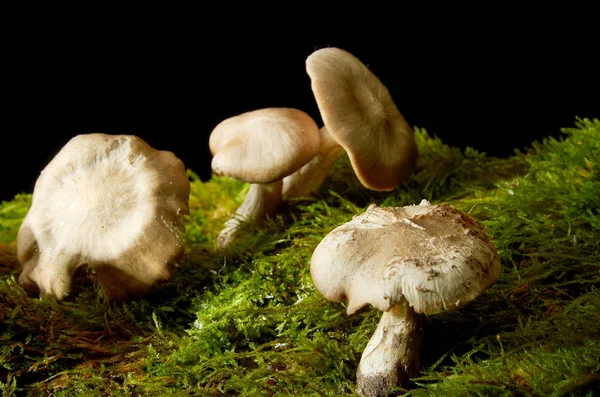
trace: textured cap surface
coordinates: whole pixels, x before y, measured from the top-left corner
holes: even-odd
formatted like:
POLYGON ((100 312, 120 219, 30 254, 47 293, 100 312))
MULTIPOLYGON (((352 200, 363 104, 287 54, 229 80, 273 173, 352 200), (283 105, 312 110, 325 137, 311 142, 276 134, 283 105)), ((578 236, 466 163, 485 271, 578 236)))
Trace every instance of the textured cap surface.
POLYGON ((484 227, 474 219, 452 207, 444 205, 431 205, 424 199, 420 205, 393 208, 372 206, 363 213, 354 217, 351 221, 334 229, 320 243, 314 251, 311 261, 311 275, 316 288, 329 300, 336 301, 349 300, 347 312, 352 313, 364 306, 370 304, 385 312, 393 305, 405 298, 417 313, 432 314, 445 309, 452 309, 473 299, 497 280, 501 270, 499 259, 484 227))
POLYGON ((184 249, 177 233, 184 231, 183 215, 188 213, 189 182, 183 163, 172 152, 155 150, 141 139, 130 135, 110 135, 97 133, 74 136, 57 154, 44 169, 35 184, 31 206, 17 235, 17 256, 24 268, 18 280, 21 284, 40 291, 41 295, 51 295, 61 299, 69 292, 74 271, 85 263, 93 267, 108 299, 118 301, 145 294, 156 281, 170 277, 171 266, 182 257, 184 249))

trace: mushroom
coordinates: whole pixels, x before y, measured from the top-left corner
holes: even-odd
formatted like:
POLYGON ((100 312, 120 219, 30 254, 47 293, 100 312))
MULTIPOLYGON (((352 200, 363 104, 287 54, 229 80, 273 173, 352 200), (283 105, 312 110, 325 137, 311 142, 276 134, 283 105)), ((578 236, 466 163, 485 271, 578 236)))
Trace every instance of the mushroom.
POLYGON ((314 120, 303 111, 290 108, 264 108, 237 115, 220 122, 212 131, 209 140, 209 146, 213 157, 211 165, 213 172, 218 176, 225 175, 251 184, 244 201, 233 216, 226 222, 217 239, 217 244, 224 249, 235 239, 242 222, 259 221, 268 216, 273 216, 282 200, 283 178, 293 173, 316 156, 320 144, 319 130, 314 120))
POLYGON ((386 86, 358 59, 347 51, 333 47, 316 50, 306 60, 306 70, 311 80, 311 85, 324 125, 321 129, 321 144, 318 155, 300 170, 284 179, 283 197, 294 197, 307 196, 319 189, 331 168, 343 155, 347 153, 355 173, 362 185, 369 189, 379 191, 389 191, 394 189, 412 173, 418 153, 413 131, 397 108, 386 86))
POLYGON ((326 299, 336 302, 348 300, 347 313, 352 314, 369 303, 383 312, 379 324, 364 350, 357 371, 357 390, 361 396, 386 396, 396 386, 414 375, 419 365, 419 348, 421 337, 421 326, 424 316, 457 308, 476 298, 496 281, 501 271, 501 265, 495 249, 485 229, 479 222, 451 206, 430 204, 426 199, 419 204, 402 207, 379 207, 373 204, 363 213, 354 217, 351 221, 334 229, 318 244, 311 258, 311 276, 316 288, 326 299))
POLYGON ((75 271, 83 265, 89 265, 94 272, 108 301, 119 302, 145 295, 157 282, 170 278, 173 267, 183 255, 184 248, 178 234, 184 231, 183 215, 189 213, 188 204, 190 186, 183 162, 171 152, 156 150, 135 135, 79 134, 68 141, 42 171, 34 186, 31 206, 17 234, 17 257, 23 268, 18 281, 23 287, 39 292, 41 297, 48 296, 61 300, 70 292, 75 271))

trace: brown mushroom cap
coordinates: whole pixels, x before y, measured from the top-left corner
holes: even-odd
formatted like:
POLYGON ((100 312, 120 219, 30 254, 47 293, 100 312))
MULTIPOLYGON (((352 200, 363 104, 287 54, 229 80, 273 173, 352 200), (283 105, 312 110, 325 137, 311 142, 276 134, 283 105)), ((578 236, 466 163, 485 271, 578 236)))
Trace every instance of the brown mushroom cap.
POLYGON ((311 261, 311 276, 316 287, 328 300, 335 301, 349 300, 347 312, 352 313, 369 303, 385 312, 405 298, 417 313, 433 314, 445 309, 452 309, 475 298, 496 281, 501 271, 501 266, 496 252, 484 227, 474 219, 454 208, 446 205, 431 205, 424 199, 420 205, 393 208, 372 206, 349 222, 334 229, 320 243, 314 251, 311 261))
POLYGON ((297 170, 312 159, 318 152, 320 140, 319 129, 314 120, 306 113, 297 109, 285 108, 265 108, 244 113, 227 119, 218 124, 213 130, 209 139, 209 147, 213 155, 212 170, 217 175, 226 175, 248 183, 270 183, 281 179, 297 170))
POLYGON ((397 108, 387 88, 361 61, 348 52, 338 48, 323 48, 312 53, 306 60, 306 70, 311 80, 311 85, 324 123, 330 133, 347 152, 357 177, 364 186, 373 190, 393 190, 413 171, 418 152, 414 137, 414 133, 397 108))
POLYGON ((44 169, 35 184, 31 206, 17 235, 17 252, 19 261, 24 267, 19 279, 20 284, 40 291, 41 295, 51 295, 61 300, 70 290, 73 273, 80 266, 87 264, 93 268, 109 301, 120 301, 145 294, 157 281, 169 278, 173 266, 183 255, 184 249, 178 235, 184 228, 182 216, 189 213, 188 204, 190 188, 184 165, 172 152, 155 150, 141 139, 130 135, 111 135, 96 133, 75 136, 55 156, 44 169))

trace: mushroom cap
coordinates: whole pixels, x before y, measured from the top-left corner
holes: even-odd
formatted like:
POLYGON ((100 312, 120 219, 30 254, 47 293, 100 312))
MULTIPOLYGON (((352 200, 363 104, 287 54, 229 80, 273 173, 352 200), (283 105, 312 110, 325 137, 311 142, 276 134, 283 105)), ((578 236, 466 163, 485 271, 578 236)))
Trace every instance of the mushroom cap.
POLYGON ((40 295, 51 295, 60 300, 70 291, 72 276, 78 267, 87 264, 93 269, 108 299, 116 302, 143 295, 158 281, 169 278, 174 264, 182 257, 185 250, 177 234, 184 231, 183 215, 189 213, 188 203, 190 186, 183 162, 171 152, 156 150, 134 135, 78 134, 67 142, 43 170, 35 184, 31 206, 19 230, 17 237, 17 256, 24 269, 18 279, 21 285, 40 291, 40 295))
POLYGON ((355 173, 362 184, 369 189, 383 191, 392 190, 408 177, 414 168, 418 152, 414 137, 414 133, 397 108, 387 88, 359 59, 342 49, 331 47, 314 51, 306 60, 306 71, 310 77, 312 90, 325 126, 334 138, 347 152, 355 173))
POLYGON ((319 244, 312 255, 310 272, 315 286, 329 301, 349 300, 347 311, 350 315, 368 303, 385 312, 405 298, 417 313, 432 314, 455 308, 474 299, 497 280, 501 271, 501 265, 497 254, 484 227, 474 219, 451 206, 443 205, 432 205, 424 199, 419 205, 400 207, 379 207, 372 205, 363 213, 354 217, 351 221, 334 229, 319 244))
POLYGON ((211 166, 213 171, 216 175, 226 175, 248 183, 271 183, 293 173, 313 158, 318 152, 320 141, 319 129, 314 120, 305 112, 290 108, 265 108, 244 113, 227 119, 219 123, 212 131, 209 140, 209 146, 213 157, 211 166))

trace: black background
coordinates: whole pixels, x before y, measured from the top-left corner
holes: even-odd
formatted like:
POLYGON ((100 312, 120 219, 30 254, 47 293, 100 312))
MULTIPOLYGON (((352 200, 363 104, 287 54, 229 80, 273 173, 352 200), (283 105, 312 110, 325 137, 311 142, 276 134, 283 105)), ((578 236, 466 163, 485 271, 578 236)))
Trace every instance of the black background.
POLYGON ((371 30, 369 35, 309 35, 312 26, 260 35, 232 23, 238 30, 199 28, 196 24, 173 21, 166 27, 157 22, 116 31, 105 24, 81 22, 74 28, 49 24, 38 30, 13 32, 4 49, 3 102, 0 200, 9 200, 18 192, 31 192, 36 178, 53 155, 75 134, 93 132, 139 135, 157 149, 171 150, 206 181, 210 176, 209 133, 219 121, 246 111, 271 106, 302 108, 322 124, 304 67, 305 58, 316 49, 331 46, 343 48, 357 56, 387 85, 400 111, 412 126, 423 127, 449 144, 463 147, 470 146, 491 155, 504 157, 544 137, 559 134, 559 128, 573 126, 576 117, 599 117, 598 39, 593 26, 585 21, 550 20, 532 27, 530 20, 475 21, 465 18, 395 27, 386 32, 371 30))

